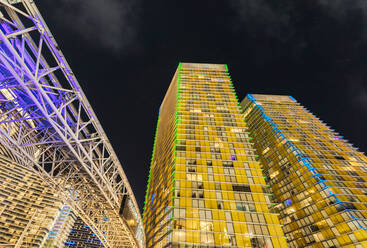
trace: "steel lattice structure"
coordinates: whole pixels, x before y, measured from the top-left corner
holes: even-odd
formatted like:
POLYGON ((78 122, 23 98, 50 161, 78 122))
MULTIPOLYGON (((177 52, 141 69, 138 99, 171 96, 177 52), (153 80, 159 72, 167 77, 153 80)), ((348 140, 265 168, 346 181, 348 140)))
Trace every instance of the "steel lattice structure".
POLYGON ((33 168, 60 196, 86 224, 90 226, 105 247, 143 247, 145 243, 141 220, 136 201, 122 167, 95 114, 46 24, 32 0, 0 0, 0 43, 0 136, 2 144, 11 152, 18 162, 33 168))

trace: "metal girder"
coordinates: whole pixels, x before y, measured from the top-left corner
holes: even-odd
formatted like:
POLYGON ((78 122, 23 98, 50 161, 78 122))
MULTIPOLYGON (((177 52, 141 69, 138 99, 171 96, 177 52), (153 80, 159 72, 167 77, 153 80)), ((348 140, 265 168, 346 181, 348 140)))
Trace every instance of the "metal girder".
POLYGON ((122 167, 95 114, 46 24, 32 0, 13 1, 7 0, 0 0, 0 135, 3 145, 15 156, 17 161, 32 168, 51 186, 57 191, 61 199, 71 206, 73 210, 91 228, 106 247, 143 247, 145 243, 141 219, 136 201, 122 167), (129 207, 134 216, 136 222, 133 229, 121 215, 121 205, 125 196, 129 197, 130 203, 129 207))

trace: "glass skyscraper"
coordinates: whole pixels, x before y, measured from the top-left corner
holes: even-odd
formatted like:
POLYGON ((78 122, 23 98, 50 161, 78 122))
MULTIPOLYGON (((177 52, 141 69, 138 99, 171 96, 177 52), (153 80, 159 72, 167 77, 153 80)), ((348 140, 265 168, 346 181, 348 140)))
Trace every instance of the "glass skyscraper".
POLYGON ((289 96, 263 95, 248 95, 241 103, 245 120, 264 172, 273 194, 272 200, 277 203, 274 207, 279 213, 284 226, 283 230, 287 238, 289 247, 367 247, 366 219, 367 215, 367 157, 356 149, 346 140, 311 113, 293 98, 289 96))
POLYGON ((268 189, 260 165, 255 159, 255 155, 242 117, 226 65, 180 63, 160 108, 148 183, 144 212, 144 222, 148 247, 287 247, 286 241, 277 214, 270 211, 272 204, 269 199, 268 189))
MULTIPOLYGON (((54 229, 57 219, 63 206, 62 202, 57 198, 55 192, 50 189, 46 182, 39 178, 32 170, 14 162, 2 155, 6 151, 0 144, 0 239, 0 247, 51 247, 47 245, 52 241, 48 238, 50 231, 54 229)), ((58 242, 60 240, 66 239, 67 233, 58 234, 54 233, 54 241, 58 242)))

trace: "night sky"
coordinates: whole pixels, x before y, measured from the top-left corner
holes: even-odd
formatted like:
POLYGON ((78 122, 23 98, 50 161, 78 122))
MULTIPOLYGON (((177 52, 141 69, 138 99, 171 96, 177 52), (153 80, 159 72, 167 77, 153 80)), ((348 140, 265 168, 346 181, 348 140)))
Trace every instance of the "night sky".
POLYGON ((64 0, 43 1, 38 0, 37 4, 103 126, 123 166, 141 208, 143 203, 159 107, 179 62, 227 63, 240 100, 248 93, 279 94, 291 95, 320 118, 363 151, 367 151, 367 69, 367 1, 363 0, 213 0, 160 1, 142 0, 64 0))

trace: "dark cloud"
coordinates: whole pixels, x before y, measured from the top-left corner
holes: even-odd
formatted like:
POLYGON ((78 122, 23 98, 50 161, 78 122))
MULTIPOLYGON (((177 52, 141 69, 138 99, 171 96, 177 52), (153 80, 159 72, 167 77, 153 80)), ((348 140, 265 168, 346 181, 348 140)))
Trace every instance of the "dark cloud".
POLYGON ((237 15, 235 17, 235 24, 233 27, 237 29, 241 28, 244 23, 247 30, 246 31, 251 35, 266 35, 280 39, 285 40, 289 35, 293 27, 290 21, 290 10, 293 6, 291 0, 287 5, 281 4, 281 1, 257 0, 231 0, 230 2, 237 15))
POLYGON ((352 11, 361 11, 365 16, 367 13, 367 2, 364 0, 317 0, 316 2, 321 6, 327 8, 328 11, 336 17, 340 18, 347 17, 351 10, 352 11))
POLYGON ((256 61, 269 66, 278 58, 287 58, 294 64, 310 67, 310 72, 320 77, 320 81, 334 81, 335 87, 344 88, 351 105, 358 109, 361 107, 367 111, 367 77, 364 72, 366 66, 361 66, 365 61, 367 46, 367 0, 311 0, 303 1, 281 0, 276 1, 270 0, 230 0, 231 6, 235 13, 233 20, 235 29, 255 38, 258 44, 262 44, 261 49, 256 51, 256 61))
MULTIPOLYGON (((348 45, 352 46, 357 47, 365 46, 367 39, 367 1, 363 0, 318 0, 319 5, 332 17, 336 19, 341 23, 344 23, 351 19, 356 17, 360 19, 359 23, 360 27, 360 32, 358 37, 355 37, 355 40, 348 45)), ((353 70, 350 77, 347 77, 346 84, 350 94, 349 93, 348 97, 356 107, 362 110, 367 111, 367 75, 364 68, 360 68, 359 70, 353 70)), ((351 54, 349 54, 352 58, 360 57, 361 54, 356 56, 351 54)))
POLYGON ((296 1, 286 0, 280 0, 276 1, 270 0, 230 0, 230 4, 235 11, 235 28, 243 28, 243 24, 248 31, 256 35, 263 34, 285 40, 291 36, 294 33, 299 21, 302 20, 302 14, 306 14, 305 10, 310 11, 338 19, 340 21, 346 21, 352 15, 364 18, 365 25, 367 20, 367 1, 363 0, 309 0, 302 3, 296 1))
POLYGON ((93 43, 99 46, 112 49, 115 51, 119 52, 133 42, 136 35, 136 31, 138 18, 137 19, 139 4, 139 0, 106 0, 102 1, 98 0, 59 0, 58 7, 53 18, 57 19, 57 21, 63 23, 64 26, 69 28, 78 35, 88 42, 93 43))
POLYGON ((359 73, 357 76, 353 74, 352 78, 347 79, 349 92, 348 90, 348 98, 351 99, 354 106, 361 110, 366 111, 367 111, 367 74, 365 73, 359 73))
POLYGON ((360 88, 357 95, 357 101, 360 105, 360 106, 366 110, 367 110, 367 89, 365 88, 360 88))

